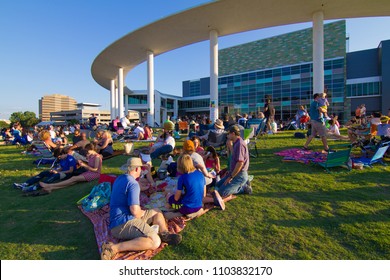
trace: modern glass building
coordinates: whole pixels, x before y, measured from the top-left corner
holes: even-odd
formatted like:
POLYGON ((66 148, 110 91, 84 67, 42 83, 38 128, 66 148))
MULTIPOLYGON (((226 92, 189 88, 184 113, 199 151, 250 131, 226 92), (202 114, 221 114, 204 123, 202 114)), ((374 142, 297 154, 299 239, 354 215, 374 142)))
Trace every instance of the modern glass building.
MULTIPOLYGON (((219 51, 219 105, 219 114, 253 113, 262 111, 266 98, 271 98, 276 110, 276 119, 287 120, 295 115, 299 105, 309 106, 313 96, 312 32, 311 28, 224 49, 219 51)), ((367 111, 374 111, 386 106, 390 97, 372 99, 373 102, 361 99, 361 97, 377 97, 381 95, 383 78, 383 73, 387 73, 386 79, 390 79, 389 67, 382 64, 389 65, 388 57, 390 53, 386 50, 386 61, 383 60, 384 54, 384 47, 360 53, 347 54, 346 21, 342 20, 324 25, 324 84, 330 104, 327 113, 338 115, 341 120, 349 118, 355 107, 355 103, 374 103, 376 106, 367 106, 367 111), (360 70, 367 67, 364 63, 368 63, 370 69, 360 70), (366 57, 362 62, 362 55, 366 57)), ((179 115, 188 112, 205 112, 209 109, 210 79, 205 78, 183 82, 183 100, 179 102, 179 115)), ((385 41, 380 44, 386 46, 389 41, 385 41)))

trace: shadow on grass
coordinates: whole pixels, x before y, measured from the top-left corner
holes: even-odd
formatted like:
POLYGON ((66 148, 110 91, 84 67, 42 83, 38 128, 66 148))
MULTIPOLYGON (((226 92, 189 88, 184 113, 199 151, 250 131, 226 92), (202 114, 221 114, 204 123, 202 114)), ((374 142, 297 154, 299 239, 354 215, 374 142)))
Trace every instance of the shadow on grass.
POLYGON ((310 191, 306 192, 295 192, 297 191, 289 192, 274 192, 258 193, 253 195, 266 198, 292 198, 304 202, 310 202, 323 201, 327 202, 344 201, 352 201, 361 202, 374 200, 377 201, 386 201, 390 200, 390 186, 379 186, 377 187, 362 187, 346 190, 340 190, 320 191, 314 192, 310 191))

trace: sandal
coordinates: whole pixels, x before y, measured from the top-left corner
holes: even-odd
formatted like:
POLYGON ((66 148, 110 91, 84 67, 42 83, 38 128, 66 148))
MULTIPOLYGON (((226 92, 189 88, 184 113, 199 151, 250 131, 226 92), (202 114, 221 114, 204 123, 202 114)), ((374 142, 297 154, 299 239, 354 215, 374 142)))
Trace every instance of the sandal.
POLYGON ((306 147, 302 147, 302 150, 305 151, 310 151, 310 149, 306 147))
POLYGON ((115 256, 116 254, 113 252, 111 246, 112 248, 113 243, 111 242, 106 242, 102 244, 101 251, 101 260, 112 260, 115 256))

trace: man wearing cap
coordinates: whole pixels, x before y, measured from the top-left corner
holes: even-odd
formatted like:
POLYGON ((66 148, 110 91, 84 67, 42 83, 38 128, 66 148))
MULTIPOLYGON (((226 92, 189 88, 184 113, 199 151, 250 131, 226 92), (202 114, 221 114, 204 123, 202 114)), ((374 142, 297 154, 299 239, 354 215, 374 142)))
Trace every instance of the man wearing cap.
POLYGON ((228 134, 228 138, 233 142, 233 147, 232 156, 230 164, 230 169, 227 175, 218 182, 216 186, 216 190, 220 193, 223 198, 232 194, 242 194, 240 193, 251 194, 252 192, 252 188, 249 180, 248 179, 249 157, 248 147, 245 142, 241 137, 240 129, 239 129, 238 125, 234 125, 229 128, 228 134))
POLYGON ((114 237, 125 241, 115 244, 110 242, 102 244, 101 258, 105 260, 113 259, 117 253, 127 251, 139 251, 151 249, 156 249, 160 246, 161 241, 173 245, 180 244, 182 237, 178 234, 170 234, 164 217, 162 213, 159 209, 142 210, 140 206, 140 187, 136 179, 140 176, 141 172, 142 162, 140 158, 131 157, 127 161, 127 163, 120 168, 126 170, 126 173, 118 177, 113 184, 110 202, 110 221, 109 228, 114 237), (159 229, 158 233, 150 225, 157 225, 159 229))

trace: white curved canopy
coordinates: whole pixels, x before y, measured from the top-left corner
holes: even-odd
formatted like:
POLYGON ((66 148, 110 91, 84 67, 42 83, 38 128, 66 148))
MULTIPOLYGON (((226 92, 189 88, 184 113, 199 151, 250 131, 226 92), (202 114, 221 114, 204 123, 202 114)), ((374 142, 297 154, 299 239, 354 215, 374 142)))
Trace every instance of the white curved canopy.
POLYGON ((312 21, 313 13, 323 10, 325 20, 348 18, 383 16, 390 16, 390 0, 268 0, 221 0, 193 8, 162 19, 143 27, 128 34, 109 46, 99 54, 93 62, 91 72, 96 82, 106 89, 110 89, 110 81, 116 79, 119 67, 124 69, 124 77, 132 69, 146 60, 146 51, 152 51, 156 56, 181 47, 209 39, 209 30, 217 30, 219 36, 223 36, 263 28, 312 21))

